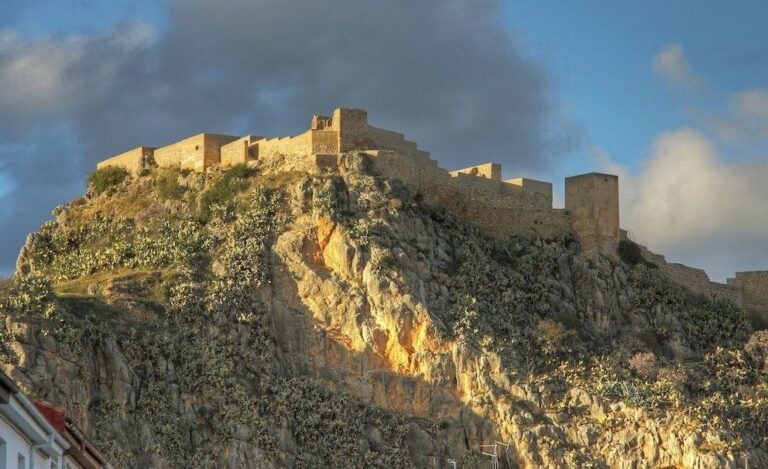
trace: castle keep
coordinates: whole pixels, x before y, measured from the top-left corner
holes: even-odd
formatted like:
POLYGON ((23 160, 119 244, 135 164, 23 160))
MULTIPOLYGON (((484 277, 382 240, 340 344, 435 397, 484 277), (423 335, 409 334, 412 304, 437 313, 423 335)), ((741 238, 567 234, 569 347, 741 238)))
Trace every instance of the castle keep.
POLYGON ((335 110, 330 117, 314 115, 309 130, 297 136, 269 138, 253 135, 240 137, 202 133, 159 148, 140 147, 100 162, 97 167, 118 166, 135 176, 152 167, 185 169, 202 172, 215 167, 226 168, 234 165, 263 163, 279 165, 282 170, 338 170, 345 152, 359 152, 368 156, 373 170, 383 177, 400 180, 422 196, 425 202, 446 207, 457 215, 479 225, 483 230, 492 235, 526 234, 555 237, 575 231, 587 249, 613 249, 619 240, 618 217, 618 182, 615 176, 589 174, 568 178, 565 210, 552 208, 552 183, 526 178, 502 179, 501 164, 485 163, 453 171, 443 170, 431 156, 401 134, 369 125, 366 110, 340 108, 335 110))
MULTIPOLYGON (((369 126, 366 110, 339 108, 329 117, 314 115, 309 130, 297 136, 270 138, 252 135, 242 137, 202 133, 159 148, 139 147, 100 162, 98 168, 114 166, 123 168, 135 176, 152 167, 185 169, 202 172, 215 167, 225 168, 240 164, 264 165, 284 171, 341 171, 346 169, 344 154, 354 152, 366 155, 372 171, 385 178, 400 181, 411 188, 427 204, 444 207, 455 215, 475 224, 488 235, 501 238, 513 235, 528 235, 555 238, 572 234, 577 237, 585 251, 614 253, 621 239, 627 239, 627 232, 620 229, 618 176, 591 172, 565 179, 565 209, 552 208, 552 183, 522 177, 503 180, 501 164, 489 162, 453 171, 440 168, 430 155, 400 133, 369 126)), ((727 285, 711 282, 703 270, 666 262, 664 258, 641 247, 646 259, 658 265, 669 278, 702 295, 725 297, 743 306, 754 317, 768 318, 768 271, 738 273, 727 285)))

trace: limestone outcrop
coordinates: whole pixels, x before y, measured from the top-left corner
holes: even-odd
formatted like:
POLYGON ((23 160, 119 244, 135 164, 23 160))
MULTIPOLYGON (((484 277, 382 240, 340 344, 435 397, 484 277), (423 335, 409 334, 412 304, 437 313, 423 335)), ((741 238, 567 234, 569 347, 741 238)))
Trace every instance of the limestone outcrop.
POLYGON ((752 332, 743 311, 735 305, 689 294, 644 263, 628 264, 612 254, 585 253, 575 236, 490 236, 438 205, 428 203, 403 182, 381 176, 367 152, 341 152, 336 170, 290 171, 274 162, 200 174, 155 168, 99 195, 71 202, 26 243, 19 260, 20 274, 3 289, 0 355, 4 369, 31 394, 65 407, 117 467, 454 467, 491 467, 492 458, 481 453, 497 451, 500 467, 653 467, 730 468, 767 466, 768 365, 764 362, 762 336, 752 332))

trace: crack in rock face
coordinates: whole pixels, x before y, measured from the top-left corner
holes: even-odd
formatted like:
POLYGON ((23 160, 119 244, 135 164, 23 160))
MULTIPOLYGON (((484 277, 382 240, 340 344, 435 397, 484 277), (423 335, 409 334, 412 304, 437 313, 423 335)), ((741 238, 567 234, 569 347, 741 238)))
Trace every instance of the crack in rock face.
POLYGON ((56 218, 29 237, 20 255, 18 274, 0 288, 0 357, 4 369, 29 395, 64 408, 115 467, 452 467, 490 467, 481 445, 496 445, 500 467, 721 467, 767 467, 766 334, 751 331, 742 310, 732 304, 693 295, 644 263, 629 265, 613 255, 584 252, 572 238, 491 237, 443 209, 429 204, 402 184, 366 170, 362 153, 341 154, 338 172, 285 171, 273 164, 197 174, 156 168, 55 210, 56 218))

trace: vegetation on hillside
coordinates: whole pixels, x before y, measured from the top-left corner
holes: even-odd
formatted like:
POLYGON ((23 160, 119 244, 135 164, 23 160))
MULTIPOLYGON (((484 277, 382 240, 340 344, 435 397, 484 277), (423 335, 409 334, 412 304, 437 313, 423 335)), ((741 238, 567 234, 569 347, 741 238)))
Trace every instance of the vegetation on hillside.
MULTIPOLYGON (((446 325, 447 334, 480 350, 500 354, 510 378, 523 383, 545 383, 556 388, 574 386, 586 389, 608 401, 620 401, 644 409, 657 418, 671 422, 682 415, 704 428, 718 429, 733 438, 710 450, 732 450, 754 447, 768 449, 768 371, 765 365, 766 338, 763 332, 753 333, 743 310, 727 300, 696 295, 669 281, 653 264, 645 262, 636 243, 623 243, 619 261, 607 256, 590 261, 589 274, 598 276, 598 282, 607 285, 600 295, 614 294, 620 289, 630 293, 627 314, 640 316, 648 326, 640 330, 619 327, 611 340, 586 326, 586 318, 562 306, 562 261, 573 256, 563 240, 514 238, 502 246, 442 209, 420 209, 400 203, 382 203, 378 215, 384 219, 392 212, 412 218, 428 218, 450 234, 450 244, 457 247, 456 259, 439 274, 439 282, 450 294, 450 308, 430 310, 446 325), (625 283, 615 281, 617 268, 626 278, 625 283)), ((340 221, 352 235, 360 230, 360 220, 351 215, 337 185, 325 184, 315 209, 340 221)), ((407 257, 420 257, 419 248, 406 240, 375 234, 383 228, 365 224, 365 244, 379 245, 377 252, 405 251, 407 257)), ((385 256, 377 261, 384 271, 400 269, 395 256, 385 256)), ((384 184, 391 202, 414 199, 384 184)))
POLYGON ((104 192, 108 189, 121 183, 126 180, 129 176, 128 172, 123 168, 112 166, 108 166, 103 168, 97 169, 90 174, 88 178, 88 185, 91 191, 95 194, 100 194, 104 192))
MULTIPOLYGON (((43 224, 25 256, 36 267, 29 273, 3 282, 0 315, 9 313, 20 319, 36 322, 49 334, 72 349, 73 358, 83 361, 81 372, 86 374, 88 360, 105 341, 115 341, 125 354, 141 385, 135 409, 104 399, 92 403, 90 409, 96 442, 117 468, 135 463, 136 453, 125 442, 138 441, 139 428, 117 423, 113 416, 131 414, 152 432, 152 440, 141 439, 140 454, 162 456, 174 467, 214 467, 213 447, 221 448, 237 437, 265 450, 272 461, 282 465, 281 452, 276 449, 275 424, 301 425, 307 433, 299 436, 299 443, 310 450, 308 459, 295 461, 298 467, 314 467, 314 463, 344 462, 356 457, 379 465, 409 467, 405 438, 410 418, 362 404, 342 393, 330 393, 311 380, 276 378, 270 372, 274 353, 260 293, 270 280, 269 249, 277 233, 285 228, 286 218, 282 203, 283 192, 251 179, 254 173, 244 166, 211 177, 200 187, 182 184, 183 174, 165 171, 158 179, 136 181, 141 187, 124 188, 143 192, 144 199, 123 207, 112 203, 130 195, 117 192, 101 202, 111 210, 91 211, 87 204, 76 204, 58 212, 68 216, 43 224), (201 425, 200 421, 178 418, 179 399, 204 403, 212 440, 202 447, 188 440, 189 433, 201 425), (357 445, 361 423, 382 429, 380 447, 369 451, 357 445), (160 316, 155 321, 131 322, 131 314, 149 307, 160 316), (139 206, 143 211, 128 218, 120 212, 139 206), (115 295, 117 287, 128 289, 131 295, 115 295), (178 399, 169 399, 171 389, 178 399), (335 440, 326 438, 331 430, 335 440)), ((15 360, 10 333, 0 326, 0 360, 9 364, 15 360)))
MULTIPOLYGON (((375 408, 342 393, 330 392, 311 379, 276 377, 272 369, 276 352, 270 336, 270 319, 261 295, 271 282, 271 243, 291 222, 283 186, 301 176, 289 174, 269 179, 242 165, 225 172, 194 176, 171 170, 120 185, 128 175, 98 169, 89 180, 94 198, 59 209, 57 220, 45 223, 29 244, 24 258, 30 273, 0 282, 0 312, 35 321, 85 361, 103 343, 113 340, 125 353, 140 385, 135 410, 105 399, 90 404, 97 442, 117 466, 128 465, 138 453, 162 455, 175 467, 211 467, 216 457, 207 449, 239 439, 267 451, 276 463, 285 463, 276 428, 290 424, 304 458, 291 461, 299 467, 339 466, 353 459, 370 466, 407 467, 407 433, 413 418, 375 408), (117 423, 113 417, 130 413, 157 438, 141 440, 140 448, 125 445, 145 429, 117 423), (211 442, 190 442, 191 429, 209 425, 211 442), (377 427, 379 448, 365 447, 359 437, 371 429, 377 427), (179 407, 206 417, 204 422, 179 416, 179 407), (137 314, 153 315, 156 320, 143 322, 130 319, 137 314)), ((518 238, 499 244, 443 210, 419 206, 405 188, 375 180, 378 190, 357 194, 353 209, 348 184, 342 177, 309 177, 296 186, 313 194, 308 209, 340 224, 359 247, 379 254, 373 259, 377 273, 400 272, 404 258, 427 258, 423 248, 397 234, 396 223, 421 223, 446 236, 453 252, 450 259, 434 263, 435 277, 447 293, 447 307, 429 310, 445 327, 442 333, 477 350, 498 355, 512 383, 545 383, 553 389, 583 388, 607 402, 622 401, 669 422, 683 415, 704 427, 727 431, 734 438, 715 450, 755 447, 768 449, 768 336, 764 331, 752 333, 742 311, 730 303, 693 296, 644 263, 635 245, 624 244, 619 259, 604 257, 583 262, 564 241, 518 238), (643 318, 643 327, 601 331, 589 324, 590 306, 570 307, 579 295, 611 297, 631 315, 643 318), (576 269, 602 287, 599 292, 578 292, 576 269)), ((0 326, 0 361, 14 362, 11 333, 0 326)), ((436 431, 433 422, 421 422, 423 430, 436 431)))
POLYGON ((187 176, 184 172, 174 169, 169 169, 163 170, 157 175, 155 182, 155 187, 161 200, 167 200, 171 199, 180 200, 187 192, 187 188, 179 182, 180 177, 187 176))
POLYGON ((750 335, 750 327, 743 310, 724 300, 710 300, 691 294, 662 276, 661 272, 639 261, 623 264, 633 296, 630 314, 649 315, 651 329, 623 335, 611 344, 600 339, 582 325, 583 318, 561 311, 550 301, 553 289, 557 289, 557 260, 566 250, 561 244, 521 239, 515 241, 518 247, 516 253, 500 252, 477 232, 443 213, 437 220, 449 227, 464 251, 461 262, 448 272, 442 281, 451 293, 451 307, 441 318, 456 336, 478 348, 499 353, 504 359, 511 378, 524 382, 548 382, 556 388, 565 385, 587 389, 607 400, 620 400, 630 405, 644 408, 659 418, 673 420, 677 414, 684 414, 704 427, 722 429, 736 438, 724 443, 721 449, 751 447, 768 448, 768 371, 764 357, 767 341, 763 330, 750 335), (682 327, 682 334, 674 337, 662 315, 671 315, 682 327), (669 346, 681 340, 688 351, 683 357, 669 346))
POLYGON ((630 265, 635 265, 644 262, 640 246, 636 243, 630 240, 623 239, 619 241, 618 249, 618 253, 622 261, 630 265))

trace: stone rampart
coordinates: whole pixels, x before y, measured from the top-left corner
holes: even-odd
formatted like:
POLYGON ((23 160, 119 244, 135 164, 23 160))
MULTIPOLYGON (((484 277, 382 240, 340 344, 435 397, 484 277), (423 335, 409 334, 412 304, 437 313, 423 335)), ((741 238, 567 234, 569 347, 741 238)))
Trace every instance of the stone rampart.
POLYGON ((491 163, 489 162, 457 170, 450 172, 450 175, 456 177, 469 175, 497 181, 501 181, 502 176, 501 165, 497 163, 491 163))
POLYGON ((100 169, 107 167, 119 167, 124 169, 134 176, 138 175, 144 170, 150 168, 153 160, 153 154, 154 148, 148 147, 139 147, 102 161, 97 164, 97 168, 100 169))
POLYGON ((325 154, 338 153, 338 135, 336 131, 328 130, 310 130, 310 153, 315 154, 325 154))
POLYGON ((154 150, 154 158, 157 165, 162 168, 177 168, 202 172, 211 167, 219 165, 222 146, 238 139, 238 137, 223 135, 201 133, 172 144, 154 150))
POLYGON ((306 140, 303 135, 292 137, 279 137, 259 140, 252 145, 253 153, 256 159, 260 159, 274 155, 282 154, 284 155, 305 154, 308 148, 305 144, 306 140))
POLYGON ((250 145, 250 152, 255 159, 267 157, 279 154, 288 155, 301 155, 338 153, 338 132, 331 130, 310 130, 302 134, 292 137, 283 137, 257 140, 250 145))
MULTIPOLYGON (((382 176, 402 181, 421 194, 427 203, 444 206, 458 215, 476 223, 490 233, 503 234, 533 234, 550 237, 559 236, 572 229, 567 211, 552 209, 552 184, 523 178, 502 182, 501 164, 486 163, 450 173, 440 168, 427 152, 421 150, 401 133, 369 126, 365 110, 339 108, 334 111, 331 117, 313 115, 310 130, 296 136, 269 138, 251 136, 237 137, 202 133, 154 150, 154 160, 159 167, 188 169, 200 172, 219 165, 225 168, 238 164, 260 161, 266 165, 280 164, 284 171, 325 171, 338 165, 339 156, 349 152, 364 151, 374 160, 373 165, 382 176)), ((125 166, 134 170, 139 164, 136 154, 128 154, 104 163, 125 166)))
POLYGON ((711 299, 724 299, 730 301, 739 306, 744 306, 742 293, 739 289, 730 284, 724 284, 711 281, 706 272, 702 269, 687 266, 677 263, 668 263, 663 255, 655 254, 642 245, 637 245, 640 247, 642 256, 646 261, 654 264, 667 278, 694 293, 703 295, 711 299))
POLYGON ((337 154, 348 151, 375 149, 388 149, 413 158, 422 163, 436 167, 437 163, 430 159, 428 153, 418 149, 416 143, 405 139, 403 134, 369 126, 367 122, 367 112, 363 110, 339 108, 334 111, 332 117, 313 116, 310 130, 299 135, 273 138, 267 138, 248 135, 240 137, 202 133, 156 149, 142 147, 101 162, 99 166, 117 166, 122 167, 134 174, 147 167, 147 155, 152 156, 160 168, 179 168, 201 172, 218 165, 226 167, 276 155, 337 154))
POLYGON ((514 178, 503 181, 506 183, 520 187, 523 191, 539 193, 544 195, 548 201, 548 203, 551 207, 553 200, 553 188, 551 183, 527 178, 514 178))
MULTIPOLYGON (((368 125, 366 110, 338 108, 330 117, 314 115, 308 131, 293 137, 267 138, 250 135, 239 137, 202 133, 160 148, 140 147, 100 162, 98 168, 113 166, 124 168, 135 176, 154 164, 163 168, 179 168, 201 172, 220 165, 223 169, 238 164, 256 162, 270 172, 319 172, 345 170, 348 156, 363 152, 373 171, 384 178, 401 181, 421 196, 426 204, 444 207, 459 217, 476 224, 486 233, 501 238, 511 235, 532 235, 553 239, 571 233, 577 236, 586 251, 614 252, 619 240, 628 236, 619 226, 618 176, 592 173, 565 178, 565 210, 552 208, 552 183, 520 177, 502 181, 502 167, 496 163, 486 163, 451 172, 446 171, 402 134, 368 125)), ((641 246, 644 259, 653 263, 671 280, 695 292, 714 298, 724 298, 746 307, 756 324, 761 321, 768 328, 768 272, 740 272, 726 284, 712 282, 703 270, 673 263, 641 246)))
POLYGON ((701 269, 690 267, 677 263, 669 263, 658 266, 666 276, 677 283, 687 287, 691 291, 714 299, 716 298, 728 300, 739 306, 743 306, 743 298, 741 292, 737 289, 729 285, 711 281, 705 271, 701 269))
POLYGON ((221 156, 220 167, 225 168, 240 164, 245 164, 249 161, 255 159, 255 157, 251 150, 251 146, 257 141, 264 138, 251 135, 247 135, 238 139, 226 144, 221 147, 221 156))
POLYGON ((276 153, 268 157, 257 160, 251 163, 257 164, 258 169, 262 174, 299 173, 317 174, 330 171, 334 172, 338 171, 338 166, 339 154, 312 154, 308 155, 296 154, 282 154, 276 153))
POLYGON ((734 278, 727 279, 729 285, 741 291, 744 301, 745 309, 750 317, 755 327, 764 329, 768 327, 768 271, 751 271, 749 272, 737 272, 734 278))
POLYGON ((495 180, 464 174, 453 177, 447 171, 435 166, 422 163, 403 155, 390 151, 371 150, 364 153, 369 157, 371 170, 382 177, 400 181, 419 194, 424 202, 431 205, 444 207, 455 215, 479 226, 485 233, 500 238, 510 235, 530 235, 554 238, 564 235, 570 231, 569 218, 564 210, 554 210, 544 194, 523 191, 520 187, 495 180))
POLYGON ((393 151, 402 155, 411 157, 430 165, 434 164, 436 167, 436 162, 430 159, 430 153, 418 149, 416 143, 405 139, 404 134, 369 126, 368 127, 368 137, 369 141, 368 145, 368 149, 385 150, 393 151))
MULTIPOLYGON (((284 171, 325 171, 337 167, 340 155, 358 151, 368 152, 377 170, 382 176, 403 181, 422 195, 427 203, 445 206, 458 215, 476 223, 490 233, 503 234, 518 233, 554 237, 574 229, 567 211, 552 209, 552 184, 523 178, 502 181, 501 164, 486 163, 450 173, 440 168, 427 152, 421 150, 401 133, 369 126, 366 110, 337 108, 330 117, 313 115, 310 129, 300 135, 276 138, 266 138, 249 135, 238 137, 202 133, 154 150, 154 162, 161 168, 178 168, 201 172, 216 166, 226 168, 234 165, 259 161, 267 165, 280 164, 284 171)), ((102 165, 118 165, 135 172, 146 166, 147 152, 139 151, 125 154, 106 161, 102 165)))
MULTIPOLYGON (((768 329, 768 271, 737 272, 734 278, 729 278, 726 284, 711 281, 704 270, 687 266, 677 263, 668 263, 664 256, 652 252, 642 245, 638 245, 645 260, 656 265, 667 278, 695 293, 703 295, 711 299, 722 299, 727 300, 744 309, 748 315, 753 326, 758 329, 768 329)), ((629 239, 625 232, 623 232, 623 239, 629 239)))

